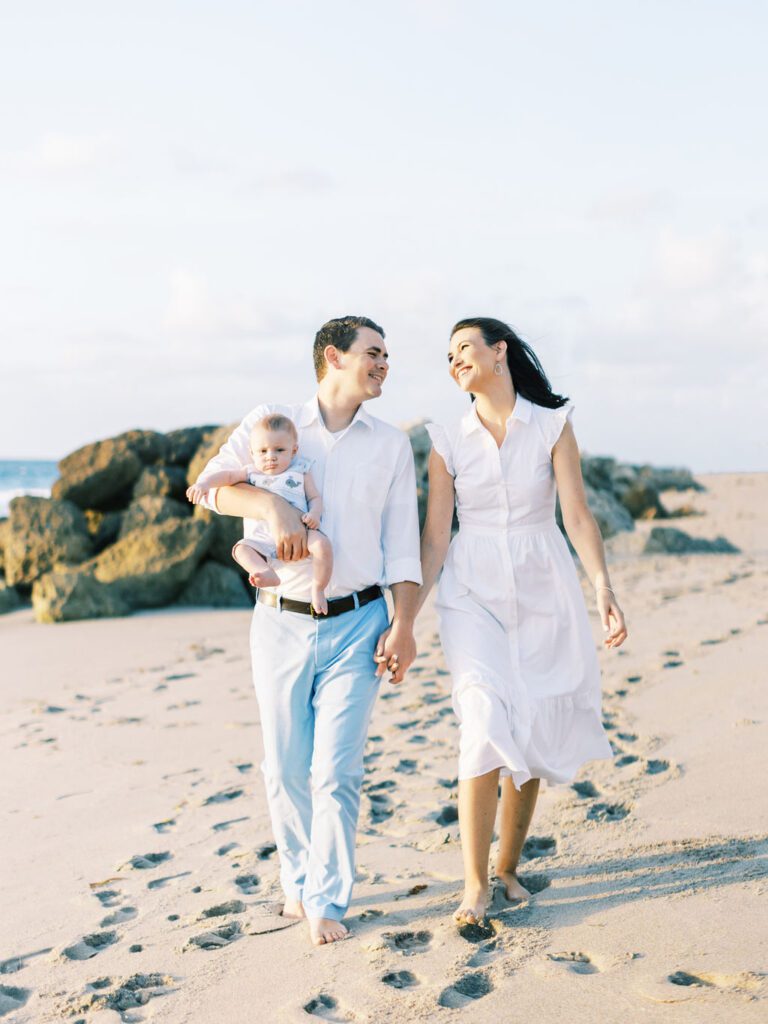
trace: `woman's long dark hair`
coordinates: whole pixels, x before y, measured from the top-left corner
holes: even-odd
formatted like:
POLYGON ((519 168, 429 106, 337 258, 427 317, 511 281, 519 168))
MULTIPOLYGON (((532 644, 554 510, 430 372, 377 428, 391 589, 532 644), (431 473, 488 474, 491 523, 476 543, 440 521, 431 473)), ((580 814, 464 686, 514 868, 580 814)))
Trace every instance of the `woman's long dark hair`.
POLYGON ((508 325, 497 319, 480 317, 460 320, 451 330, 451 338, 458 331, 465 328, 478 328, 488 346, 492 346, 501 341, 506 342, 507 347, 506 351, 507 361, 515 390, 535 404, 549 408, 558 408, 566 404, 568 398, 553 392, 551 385, 535 353, 508 325))

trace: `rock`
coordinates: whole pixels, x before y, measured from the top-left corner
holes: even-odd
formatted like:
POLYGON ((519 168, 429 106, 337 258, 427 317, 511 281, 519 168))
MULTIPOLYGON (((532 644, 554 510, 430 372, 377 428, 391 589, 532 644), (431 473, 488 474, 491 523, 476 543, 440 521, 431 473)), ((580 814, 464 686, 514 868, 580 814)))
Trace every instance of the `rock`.
MULTIPOLYGON (((628 511, 613 496, 610 492, 600 491, 585 483, 585 490, 589 507, 600 529, 603 539, 607 539, 622 531, 631 531, 635 529, 634 521, 628 511)), ((556 504, 556 520, 560 529, 564 531, 559 499, 556 504)))
POLYGON ((53 483, 52 492, 53 498, 70 500, 82 508, 108 509, 116 507, 129 496, 132 488, 142 469, 142 461, 124 440, 106 439, 86 446, 65 457, 59 464, 60 478, 53 483))
POLYGON ((647 481, 659 491, 670 490, 684 491, 689 489, 702 492, 707 489, 696 480, 689 469, 678 467, 656 467, 645 465, 638 468, 640 478, 647 481))
POLYGON ((131 502, 123 516, 118 537, 123 538, 134 531, 144 529, 148 526, 161 523, 171 519, 186 518, 191 515, 191 505, 183 504, 170 498, 146 495, 131 502))
POLYGON ((243 578, 247 578, 246 574, 238 568, 232 557, 232 549, 235 543, 243 537, 243 522, 241 518, 217 514, 206 509, 201 506, 194 506, 193 518, 201 520, 210 524, 212 533, 208 557, 229 568, 235 568, 243 574, 243 578))
POLYGON ((662 503, 657 490, 651 483, 638 479, 624 489, 616 488, 615 493, 621 503, 634 519, 666 518, 669 514, 662 503))
POLYGON ((2 568, 4 561, 4 553, 6 545, 7 545, 10 532, 10 523, 9 518, 5 517, 0 520, 0 568, 2 568))
POLYGON ((84 513, 88 531, 93 543, 95 553, 99 552, 116 540, 119 534, 124 513, 118 511, 104 512, 87 508, 84 513))
POLYGON ((190 486, 195 482, 209 460, 216 455, 221 447, 228 439, 238 424, 232 424, 218 428, 204 438, 190 462, 187 473, 187 481, 190 486))
POLYGON ((181 501, 185 500, 185 494, 187 485, 185 470, 178 466, 155 465, 157 466, 148 466, 143 469, 133 489, 133 498, 137 499, 145 496, 168 497, 181 501))
POLYGON ((21 604, 20 598, 17 592, 13 587, 9 586, 0 578, 0 614, 4 614, 8 612, 16 610, 21 604))
POLYGON ((617 463, 615 459, 608 457, 587 456, 583 455, 581 459, 582 476, 586 484, 593 488, 593 490, 613 493, 617 463))
POLYGON ((226 567, 214 561, 206 561, 199 566, 177 600, 178 605, 223 608, 252 608, 253 601, 247 592, 241 574, 234 568, 226 567))
POLYGON ((179 467, 187 467, 195 453, 212 433, 220 428, 217 424, 198 427, 191 427, 174 430, 166 434, 167 446, 165 460, 168 464, 179 467))
POLYGON ((163 523, 132 532, 92 560, 73 570, 50 573, 33 586, 32 598, 36 619, 48 622, 126 614, 130 610, 162 606, 174 600, 191 578, 198 564, 206 553, 211 535, 209 526, 201 520, 185 519, 169 519, 163 523))
POLYGON ((166 455, 170 445, 165 434, 150 430, 134 429, 115 436, 114 441, 127 445, 138 457, 145 464, 153 464, 165 461, 166 455))
POLYGON ((683 531, 675 528, 667 527, 654 527, 650 532, 644 548, 644 554, 674 554, 707 553, 717 554, 726 553, 739 553, 739 549, 722 536, 718 536, 713 540, 692 537, 683 531))
POLYGON ((11 499, 9 525, 6 534, 4 560, 6 581, 11 585, 27 585, 60 564, 78 564, 92 555, 92 545, 83 513, 73 503, 37 497, 25 496, 11 499))
POLYGON ((416 473, 417 498, 420 528, 423 528, 426 516, 428 496, 428 464, 432 443, 423 421, 418 421, 411 424, 406 424, 403 428, 408 435, 413 453, 416 473))

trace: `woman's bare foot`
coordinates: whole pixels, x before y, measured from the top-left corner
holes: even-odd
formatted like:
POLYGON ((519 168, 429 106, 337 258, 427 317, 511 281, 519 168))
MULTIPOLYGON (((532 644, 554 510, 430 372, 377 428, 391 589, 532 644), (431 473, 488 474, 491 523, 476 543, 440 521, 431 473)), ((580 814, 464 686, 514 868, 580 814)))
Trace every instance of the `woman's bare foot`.
POLYGON ((308 918, 310 934, 313 945, 317 946, 331 943, 345 939, 349 936, 348 930, 342 922, 331 919, 321 918, 308 918))
POLYGON ((521 902, 530 898, 531 894, 520 882, 517 877, 515 872, 500 872, 496 875, 502 882, 504 886, 504 895, 508 902, 521 902))
POLYGON ((306 918, 302 902, 297 899, 286 898, 280 916, 292 918, 306 918))
POLYGON ((454 920, 460 923, 479 924, 485 919, 488 905, 488 886, 477 886, 465 887, 464 895, 459 907, 454 914, 454 920))
POLYGON ((325 593, 325 589, 314 582, 311 589, 311 603, 316 613, 325 615, 328 611, 328 605, 325 593))

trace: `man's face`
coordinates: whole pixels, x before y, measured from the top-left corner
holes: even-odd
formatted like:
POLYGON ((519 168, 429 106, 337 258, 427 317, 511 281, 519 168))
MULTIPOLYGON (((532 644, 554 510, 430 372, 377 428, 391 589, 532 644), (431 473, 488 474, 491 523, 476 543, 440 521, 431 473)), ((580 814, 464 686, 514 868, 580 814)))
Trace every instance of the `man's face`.
POLYGON ((384 340, 378 332, 368 327, 359 327, 355 339, 347 352, 339 352, 339 364, 336 372, 344 375, 344 388, 361 401, 379 397, 388 372, 388 354, 384 340))

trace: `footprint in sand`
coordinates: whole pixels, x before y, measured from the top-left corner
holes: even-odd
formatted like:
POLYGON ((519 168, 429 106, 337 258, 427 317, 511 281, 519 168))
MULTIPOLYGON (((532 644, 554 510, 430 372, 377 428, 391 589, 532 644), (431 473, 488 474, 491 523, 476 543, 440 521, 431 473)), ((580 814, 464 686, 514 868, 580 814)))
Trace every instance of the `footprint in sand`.
MULTIPOLYGON (((227 830, 234 825, 250 820, 248 816, 244 816, 236 819, 230 819, 222 822, 216 823, 211 827, 213 831, 218 832, 227 830)), ((230 844, 233 846, 237 844, 230 844)))
POLYGON ((384 790, 388 790, 396 788, 397 784, 394 780, 389 779, 376 783, 367 784, 364 788, 367 793, 369 793, 384 790))
POLYGON ((254 874, 244 874, 237 876, 234 880, 235 884, 244 895, 251 895, 256 893, 260 885, 260 880, 258 876, 254 874))
POLYGON ((615 762, 616 766, 621 767, 629 765, 634 763, 638 761, 638 756, 632 754, 628 754, 617 758, 615 762))
POLYGON ((145 1006, 151 999, 168 994, 169 989, 173 984, 173 978, 159 973, 138 973, 117 983, 110 978, 99 979, 90 983, 87 987, 87 993, 82 1000, 68 1011, 72 1015, 89 1011, 105 1009, 115 1011, 125 1020, 138 1018, 125 1016, 127 1011, 145 1006), (105 991, 114 985, 118 986, 111 992, 105 991))
POLYGON ((190 875, 192 871, 186 871, 170 876, 166 876, 150 881, 147 885, 147 890, 154 890, 165 887, 170 884, 190 875))
POLYGON ((457 806, 453 804, 449 804, 444 806, 437 815, 435 821, 442 826, 447 826, 456 823, 458 820, 458 810, 457 806))
POLYGON ((159 833, 165 833, 171 831, 176 825, 175 819, 167 819, 167 820, 155 823, 152 827, 159 833))
POLYGON ((669 769, 669 761, 662 759, 653 759, 646 761, 645 772, 648 774, 659 774, 669 769))
POLYGON ((16 973, 28 966, 27 961, 38 956, 49 954, 52 950, 52 946, 35 951, 10 957, 0 963, 0 975, 8 975, 16 973))
POLYGON ((581 797, 589 798, 593 798, 599 795, 599 792, 593 783, 586 780, 573 783, 571 788, 581 797))
POLYGON ((593 964, 589 956, 582 952, 562 952, 558 953, 547 954, 548 959, 566 965, 571 972, 579 974, 590 974, 597 973, 599 969, 593 964))
POLYGON ((244 763, 240 764, 236 764, 235 767, 240 774, 244 774, 252 770, 254 764, 250 763, 244 763))
POLYGON ((210 796, 204 800, 202 806, 207 806, 217 804, 225 803, 238 798, 243 795, 244 790, 235 788, 223 790, 210 796))
POLYGON ((62 957, 71 960, 80 961, 93 958, 104 949, 118 941, 118 934, 114 931, 105 931, 86 935, 78 942, 62 950, 62 957))
POLYGON ((268 860, 276 851, 276 846, 273 842, 269 842, 262 845, 256 852, 256 854, 259 860, 268 860))
POLYGON ((240 923, 235 921, 211 930, 189 938, 185 946, 184 951, 196 948, 208 951, 218 949, 228 945, 240 937, 242 930, 240 923))
POLYGON ((318 1017, 322 1019, 340 1024, 350 1019, 341 1012, 337 1000, 333 997, 325 993, 321 993, 308 1001, 303 1007, 305 1013, 318 1017))
POLYGON ((124 907, 118 909, 101 920, 100 927, 105 928, 122 924, 134 918, 138 915, 138 910, 134 907, 124 907))
POLYGON ((418 768, 418 761, 411 759, 401 759, 395 767, 394 770, 399 773, 404 774, 415 774, 418 768))
POLYGON ((666 669, 670 669, 682 666, 685 663, 681 660, 672 659, 667 661, 662 664, 662 668, 666 669))
POLYGON ((629 815, 630 809, 625 805, 620 803, 612 804, 600 802, 592 805, 589 809, 586 816, 588 820, 600 822, 614 822, 622 820, 629 815))
POLYGON ((400 723, 396 723, 396 728, 403 730, 407 730, 418 726, 421 724, 421 720, 412 720, 406 722, 400 723))
POLYGON ((449 789, 455 789, 458 785, 458 778, 451 779, 439 779, 438 783, 441 787, 449 789))
POLYGON ((518 875, 520 883, 533 895, 544 890, 551 885, 551 879, 545 874, 541 873, 539 874, 526 874, 518 875))
POLYGON ((405 970, 386 973, 381 979, 383 983, 395 989, 399 990, 416 986, 420 983, 412 972, 405 970))
POLYGON ((126 864, 122 865, 121 869, 127 867, 137 870, 145 870, 152 869, 172 858, 172 854, 167 851, 157 853, 150 853, 142 855, 136 855, 129 860, 126 864))
POLYGON ((100 892, 95 892, 94 894, 104 908, 110 908, 118 904, 122 898, 121 893, 117 890, 107 889, 100 892))
POLYGON ((0 985, 0 1016, 3 1016, 19 1009, 25 1005, 32 993, 28 989, 12 986, 0 985))
POLYGON ((496 938, 497 930, 492 922, 486 921, 481 923, 469 923, 461 925, 458 929, 458 934, 466 941, 472 944, 477 944, 496 938))
POLYGON ((548 856, 554 853, 556 849, 557 843, 555 838, 550 836, 544 837, 531 836, 524 842, 522 853, 526 859, 530 859, 548 856))
POLYGON ((480 972, 465 975, 451 986, 443 990, 438 999, 438 1005, 448 1008, 460 1008, 490 993, 493 987, 488 977, 480 972))
POLYGON ((626 677, 626 682, 631 684, 635 684, 639 683, 642 679, 642 675, 635 675, 626 677))
POLYGON ((401 952, 405 955, 412 955, 420 952, 424 952, 432 939, 432 934, 428 931, 422 930, 420 931, 388 932, 383 934, 382 937, 392 949, 401 952))
POLYGON ((207 908, 202 911, 199 920, 208 919, 242 913, 246 911, 246 904, 240 900, 233 900, 207 908))
POLYGON ((678 970, 667 976, 667 981, 676 986, 688 987, 711 988, 728 991, 753 999, 764 994, 768 985, 765 974, 746 971, 735 974, 727 974, 716 972, 711 972, 696 974, 682 970, 678 970))
POLYGON ((394 813, 390 798, 384 794, 375 792, 368 794, 370 804, 369 819, 374 824, 378 824, 392 817, 394 813))

